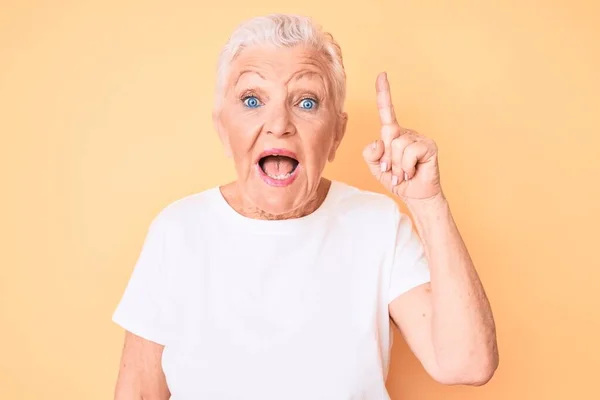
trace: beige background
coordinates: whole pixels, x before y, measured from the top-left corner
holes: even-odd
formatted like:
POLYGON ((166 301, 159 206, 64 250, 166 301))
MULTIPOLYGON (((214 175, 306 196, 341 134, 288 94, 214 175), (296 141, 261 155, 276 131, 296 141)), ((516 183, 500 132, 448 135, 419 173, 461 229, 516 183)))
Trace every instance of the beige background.
POLYGON ((493 381, 483 388, 443 387, 430 380, 403 344, 396 345, 389 387, 394 399, 598 399, 600 263, 598 259, 600 211, 600 4, 596 1, 366 1, 360 2, 311 0, 293 1, 266 0, 244 1, 0 1, 0 184, 2 188, 0 238, 0 399, 109 399, 112 395, 123 334, 110 320, 137 256, 149 222, 160 209, 173 200, 233 179, 233 168, 223 156, 210 119, 215 62, 218 51, 235 25, 247 17, 272 12, 296 12, 311 15, 333 33, 343 47, 348 76, 349 129, 338 160, 326 170, 328 176, 367 189, 381 191, 361 161, 360 148, 379 134, 374 97, 374 79, 380 70, 388 71, 400 122, 433 138, 439 143, 443 185, 493 304, 498 326, 501 365, 493 381))

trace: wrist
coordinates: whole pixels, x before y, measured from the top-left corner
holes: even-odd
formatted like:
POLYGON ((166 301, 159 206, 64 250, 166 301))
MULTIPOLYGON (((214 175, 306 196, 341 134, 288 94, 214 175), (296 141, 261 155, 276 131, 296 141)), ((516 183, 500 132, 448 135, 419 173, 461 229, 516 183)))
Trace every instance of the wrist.
POLYGON ((442 211, 449 209, 449 205, 447 200, 444 194, 440 191, 439 193, 431 197, 423 199, 404 199, 404 202, 407 208, 415 217, 420 216, 425 216, 442 211))
POLYGON ((447 225, 452 219, 451 213, 448 201, 442 192, 427 199, 413 199, 405 201, 405 204, 413 219, 419 232, 422 234, 428 234, 431 229, 442 225, 447 225))

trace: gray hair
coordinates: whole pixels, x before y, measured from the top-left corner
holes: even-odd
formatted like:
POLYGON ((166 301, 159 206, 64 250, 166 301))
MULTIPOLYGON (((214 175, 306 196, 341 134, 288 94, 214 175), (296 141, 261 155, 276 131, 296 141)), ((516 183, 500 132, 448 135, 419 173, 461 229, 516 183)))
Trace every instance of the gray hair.
POLYGON ((346 78, 341 51, 339 46, 330 33, 325 32, 308 17, 298 15, 282 14, 271 14, 269 15, 256 17, 245 22, 238 26, 231 36, 221 52, 218 61, 217 76, 216 102, 218 107, 222 100, 231 62, 238 56, 243 49, 255 45, 272 45, 280 47, 291 47, 302 44, 311 46, 325 56, 329 65, 330 79, 332 86, 334 103, 337 110, 342 112, 346 94, 346 78))

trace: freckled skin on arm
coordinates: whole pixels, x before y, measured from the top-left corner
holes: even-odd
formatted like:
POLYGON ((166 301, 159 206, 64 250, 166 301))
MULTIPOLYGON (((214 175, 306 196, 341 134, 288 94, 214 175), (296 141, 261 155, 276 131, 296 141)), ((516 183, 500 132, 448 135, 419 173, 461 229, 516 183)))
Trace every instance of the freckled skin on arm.
POLYGON ((162 368, 161 359, 164 346, 158 344, 142 338, 126 331, 125 339, 117 381, 114 400, 169 400, 170 394, 162 368))

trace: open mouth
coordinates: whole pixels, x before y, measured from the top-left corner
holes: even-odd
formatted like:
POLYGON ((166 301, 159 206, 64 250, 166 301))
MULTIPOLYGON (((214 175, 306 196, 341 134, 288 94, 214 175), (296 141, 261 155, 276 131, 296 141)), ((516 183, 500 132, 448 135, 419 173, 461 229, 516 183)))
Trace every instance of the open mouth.
POLYGON ((258 165, 264 174, 270 178, 277 181, 285 181, 292 177, 299 164, 298 160, 290 155, 275 154, 272 154, 259 158, 258 165))

